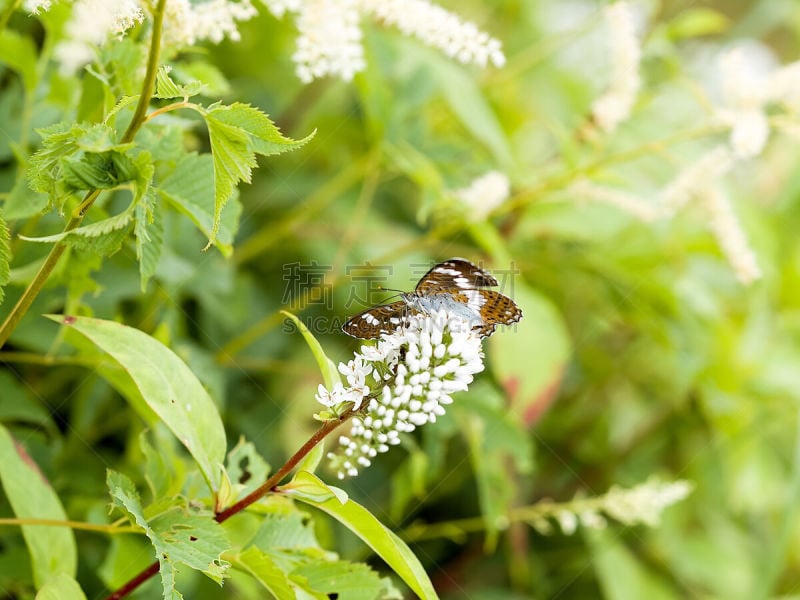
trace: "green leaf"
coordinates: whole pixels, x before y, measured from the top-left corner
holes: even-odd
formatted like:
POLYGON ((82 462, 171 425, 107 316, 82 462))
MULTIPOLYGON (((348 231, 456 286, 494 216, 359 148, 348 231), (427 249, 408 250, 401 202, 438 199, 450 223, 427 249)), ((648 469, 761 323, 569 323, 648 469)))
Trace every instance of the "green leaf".
POLYGON ((7 285, 10 277, 10 262, 11 258, 10 241, 10 234, 6 223, 1 213, 0 216, 0 305, 4 298, 4 293, 3 286, 7 285))
POLYGON ((112 189, 137 178, 136 163, 126 154, 115 150, 101 153, 84 153, 80 158, 74 159, 67 158, 62 161, 61 168, 63 181, 69 186, 77 190, 112 189))
POLYGON ((181 98, 187 99, 190 97, 196 95, 201 92, 203 85, 200 81, 194 81, 186 85, 180 85, 176 83, 170 78, 169 74, 171 70, 170 66, 162 65, 158 70, 156 78, 156 91, 153 97, 162 99, 181 98))
POLYGON ((59 573, 49 579, 41 588, 35 596, 35 600, 86 600, 86 596, 77 581, 73 578, 63 573, 59 573))
MULTIPOLYGON (((349 499, 342 503, 334 490, 312 474, 300 471, 288 485, 301 486, 305 493, 295 496, 296 499, 313 506, 327 513, 344 525, 359 537, 422 599, 437 598, 436 592, 421 563, 401 539, 377 520, 367 509, 349 499)), ((287 486, 280 486, 280 490, 287 486)))
POLYGON ((477 381, 470 389, 451 409, 459 425, 459 429, 469 445, 469 454, 476 480, 481 511, 486 524, 485 551, 489 553, 495 551, 500 532, 508 523, 507 516, 517 495, 521 474, 529 475, 532 468, 533 447, 529 435, 517 415, 508 411, 503 398, 497 390, 483 381, 477 381))
POLYGON ((247 495, 265 482, 270 470, 270 466, 258 452, 253 444, 242 437, 237 444, 228 454, 226 471, 234 490, 232 500, 243 497, 247 495))
MULTIPOLYGON (((205 236, 210 238, 214 229, 215 212, 214 181, 212 157, 208 155, 189 154, 180 160, 171 175, 167 177, 156 190, 177 209, 190 218, 205 236)), ((231 255, 233 250, 232 245, 237 230, 241 204, 237 201, 229 201, 222 212, 216 244, 222 254, 227 257, 231 255)))
POLYGON ((230 557, 233 565, 253 576, 260 584, 276 598, 283 600, 297 598, 292 583, 287 575, 268 554, 255 546, 252 546, 241 552, 230 557))
POLYGON ((103 256, 110 256, 120 249, 130 230, 133 222, 133 203, 126 210, 119 214, 85 226, 53 235, 35 238, 20 235, 19 238, 27 241, 41 243, 55 243, 62 242, 76 248, 103 256))
POLYGON ((183 597, 175 588, 176 562, 204 573, 216 582, 221 583, 229 564, 221 559, 220 555, 229 549, 230 545, 220 524, 215 521, 212 514, 194 514, 175 506, 171 506, 149 518, 145 515, 139 495, 132 481, 123 474, 109 470, 107 474, 107 485, 112 497, 113 504, 127 513, 131 520, 141 527, 152 543, 160 566, 160 572, 165 600, 170 600, 183 597))
POLYGON ((504 388, 512 402, 513 408, 528 426, 538 419, 556 395, 571 351, 571 342, 565 325, 556 307, 544 296, 524 285, 515 285, 513 290, 505 292, 512 296, 523 311, 523 319, 509 328, 501 328, 491 337, 487 353, 492 371, 504 388), (536 340, 537 353, 530 353, 530 340, 536 340))
POLYGON ((434 78, 446 102, 455 115, 473 136, 487 147, 495 160, 503 169, 508 170, 513 167, 513 154, 507 137, 495 112, 472 75, 460 65, 431 53, 429 67, 434 71, 434 78))
POLYGON ((218 490, 226 448, 225 431, 215 404, 196 377, 181 359, 168 348, 155 339, 138 330, 115 322, 83 317, 49 315, 48 318, 77 330, 117 361, 129 374, 145 401, 188 450, 197 463, 212 491, 218 490))
POLYGON ((26 93, 30 94, 36 89, 38 78, 36 64, 37 50, 32 40, 4 27, 0 34, 0 62, 4 63, 20 74, 26 93))
POLYGON ((163 246, 163 222, 160 209, 155 200, 155 192, 151 188, 145 196, 144 201, 136 206, 134 233, 136 241, 136 250, 140 273, 140 284, 142 292, 146 291, 148 281, 156 273, 163 246))
POLYGON ((208 128, 214 169, 214 217, 209 239, 209 245, 215 244, 220 225, 222 209, 231 196, 237 184, 242 181, 250 183, 252 169, 257 164, 255 154, 273 155, 299 148, 313 137, 314 133, 299 141, 284 137, 268 116, 257 109, 246 104, 236 103, 229 106, 220 105, 212 106, 203 114, 208 128))
POLYGON ((323 594, 323 598, 330 598, 335 597, 341 600, 385 600, 390 597, 388 593, 391 586, 366 564, 343 561, 333 561, 318 560, 305 563, 292 570, 290 574, 294 580, 299 576, 303 578, 303 587, 312 591, 323 594))
MULTIPOLYGON (((52 519, 66 521, 67 517, 59 499, 46 479, 22 446, 18 444, 4 427, 0 424, 0 479, 9 503, 16 517, 23 519, 52 519)), ((22 533, 29 551, 34 580, 37 587, 44 585, 50 577, 59 574, 64 574, 71 577, 75 576, 77 564, 77 549, 71 528, 35 525, 22 525, 22 533)))
POLYGON ((585 535, 592 551, 592 564, 597 574, 604 598, 611 600, 637 600, 643 598, 655 600, 677 600, 685 595, 670 587, 664 578, 652 571, 621 543, 617 534, 607 530, 585 529, 585 535))
POLYGON ((143 167, 136 159, 132 159, 125 153, 134 145, 114 143, 115 132, 106 124, 71 124, 61 123, 36 131, 43 137, 41 147, 30 159, 26 172, 32 190, 49 194, 51 204, 61 208, 65 200, 79 189, 109 189, 140 177, 139 170, 143 167))
POLYGON ((296 315, 287 311, 281 310, 280 312, 292 320, 298 329, 302 334, 316 361, 322 375, 325 386, 330 390, 341 380, 337 367, 333 361, 327 357, 321 345, 314 335, 296 315))

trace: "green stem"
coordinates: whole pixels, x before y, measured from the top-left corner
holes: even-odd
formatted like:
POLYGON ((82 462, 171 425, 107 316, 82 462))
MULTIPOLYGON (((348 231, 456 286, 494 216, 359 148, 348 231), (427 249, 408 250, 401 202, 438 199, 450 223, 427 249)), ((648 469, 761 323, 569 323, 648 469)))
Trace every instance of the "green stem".
POLYGON ((130 533, 144 533, 140 527, 132 526, 119 526, 112 524, 97 524, 66 520, 50 519, 18 518, 0 518, 0 527, 5 526, 32 526, 30 525, 68 527, 74 530, 78 530, 98 532, 111 534, 130 533))
MULTIPOLYGON (((153 16, 153 28, 146 72, 141 94, 133 117, 121 140, 122 144, 131 142, 144 121, 147 109, 154 90, 160 51, 160 44, 164 11, 166 0, 159 0, 153 16)), ((0 349, 5 344, 44 286, 67 247, 65 243, 59 241, 53 247, 40 268, 0 328, 0 349)), ((100 190, 93 190, 88 192, 65 227, 64 232, 72 231, 80 225, 86 213, 100 194, 100 190)))

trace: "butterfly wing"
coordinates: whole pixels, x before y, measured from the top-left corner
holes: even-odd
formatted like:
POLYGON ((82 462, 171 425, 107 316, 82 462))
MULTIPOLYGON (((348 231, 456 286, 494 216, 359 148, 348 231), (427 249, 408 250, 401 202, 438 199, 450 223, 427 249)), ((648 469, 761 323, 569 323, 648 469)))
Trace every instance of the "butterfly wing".
POLYGON ((343 332, 356 338, 367 339, 379 338, 382 334, 394 332, 404 324, 410 314, 417 311, 410 310, 409 306, 402 300, 370 308, 350 318, 342 327, 343 332))
POLYGON ((483 324, 473 328, 482 337, 491 336, 498 324, 507 325, 517 322, 522 318, 522 312, 515 302, 506 296, 496 291, 480 289, 482 290, 465 290, 452 294, 456 300, 465 304, 479 314, 483 324))
POLYGON ((483 287, 497 286, 498 282, 490 273, 478 267, 469 261, 461 258, 453 258, 446 261, 436 264, 421 278, 415 289, 417 294, 426 295, 462 289, 472 289, 483 287))

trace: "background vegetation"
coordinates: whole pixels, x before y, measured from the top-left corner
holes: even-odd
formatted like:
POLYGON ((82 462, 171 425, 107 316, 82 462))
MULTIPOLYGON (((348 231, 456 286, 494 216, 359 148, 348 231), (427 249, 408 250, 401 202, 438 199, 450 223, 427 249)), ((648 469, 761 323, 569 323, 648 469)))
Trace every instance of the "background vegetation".
MULTIPOLYGON (((204 197, 202 210, 159 199, 155 205, 163 242, 144 276, 134 233, 113 245, 72 244, 0 354, 0 421, 43 472, 72 522, 110 524, 107 468, 128 475, 149 503, 154 462, 164 461, 165 488, 203 502, 196 468, 164 429, 148 424, 108 377, 104 353, 40 315, 47 313, 93 316, 138 328, 174 350, 199 378, 222 414, 230 450, 243 437, 274 470, 316 429, 314 394, 322 378, 303 338, 279 311, 290 310, 309 326, 331 359, 347 361, 358 344, 337 330, 345 316, 363 308, 364 284, 352 269, 369 265, 384 286, 408 290, 431 262, 460 255, 512 276, 506 289, 526 312, 521 324, 486 341, 487 370, 436 425, 424 428, 356 477, 336 484, 409 543, 443 598, 800 598, 800 419, 800 213, 796 114, 783 106, 769 108, 771 135, 765 148, 720 177, 762 276, 741 282, 705 205, 693 199, 671 217, 645 222, 622 208, 580 197, 574 185, 600 185, 652 201, 708 150, 726 142, 731 127, 713 120, 721 73, 713 57, 744 41, 776 65, 794 62, 800 49, 800 5, 726 0, 697 4, 675 0, 641 4, 642 84, 630 117, 609 133, 592 121, 592 104, 607 86, 612 61, 603 32, 602 3, 507 0, 440 3, 504 42, 504 68, 463 66, 396 30, 364 23, 365 68, 351 83, 328 77, 305 85, 294 74, 295 26, 265 11, 240 26, 241 39, 163 55, 177 81, 203 80, 199 104, 245 102, 269 114, 285 136, 308 143, 281 156, 261 157, 253 177, 226 206, 217 246, 206 251, 214 199, 203 179, 176 177, 177 151, 210 152, 208 130, 191 111, 170 111, 143 125, 137 140, 153 154, 162 188, 204 197), (546 500, 566 503, 652 478, 690 481, 694 490, 651 527, 610 520, 606 528, 581 527, 573 534, 513 512, 546 500), (486 218, 477 218, 454 192, 490 170, 506 173, 512 195, 486 218), (292 265, 317 273, 321 278, 296 280, 292 265)), ((0 180, 11 261, 0 316, 7 316, 51 246, 22 239, 60 233, 75 203, 60 212, 22 176, 42 138, 36 129, 59 122, 99 123, 121 96, 137 94, 149 33, 146 22, 106 49, 92 69, 65 77, 44 57, 59 10, 38 19, 7 7, 0 82, 0 180)), ((142 534, 76 528, 78 581, 89 599, 120 585, 153 560, 153 549, 142 534)), ((12 599, 36 594, 30 555, 18 524, 0 526, 0 594, 12 599)), ((305 508, 321 547, 387 575, 390 571, 363 543, 322 512, 305 508)), ((263 591, 237 570, 222 589, 198 572, 183 568, 177 586, 188 598, 263 598, 263 591)), ((121 212, 131 203, 129 190, 105 192, 86 218, 92 223, 121 212)), ((2 496, 0 516, 20 516, 2 496)), ((258 524, 230 522, 231 536, 258 524)), ((157 578, 140 597, 159 597, 157 578)), ((317 474, 327 482, 336 479, 322 464, 317 474)), ((150 110, 175 101, 155 99, 150 110)))

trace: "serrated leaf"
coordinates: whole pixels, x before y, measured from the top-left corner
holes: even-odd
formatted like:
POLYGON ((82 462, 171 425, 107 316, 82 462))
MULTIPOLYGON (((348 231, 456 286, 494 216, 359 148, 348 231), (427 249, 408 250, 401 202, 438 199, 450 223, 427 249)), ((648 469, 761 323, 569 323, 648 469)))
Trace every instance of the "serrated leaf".
POLYGON ((220 558, 221 554, 229 549, 230 545, 220 524, 215 521, 211 513, 204 515, 190 513, 175 506, 169 508, 150 518, 146 517, 139 495, 132 481, 123 474, 109 470, 107 474, 107 485, 115 506, 124 510, 133 521, 143 529, 153 545, 160 567, 164 598, 171 599, 182 597, 175 587, 176 562, 202 572, 218 583, 222 580, 229 564, 220 558))
POLYGON ((6 223, 1 213, 0 216, 0 305, 4 298, 4 291, 3 286, 7 285, 10 277, 10 262, 11 258, 10 241, 10 234, 6 223))
POLYGON ((300 471, 291 482, 295 484, 302 484, 303 489, 310 491, 313 486, 317 488, 316 493, 308 493, 296 498, 325 512, 344 525, 359 537, 421 598, 425 599, 438 597, 421 563, 401 539, 377 520, 367 509, 352 500, 342 503, 336 498, 333 490, 312 474, 300 471), (312 500, 313 496, 324 497, 328 495, 328 499, 323 501, 312 500))
POLYGON ((26 92, 30 94, 35 90, 38 80, 36 64, 37 51, 34 42, 29 38, 21 35, 6 27, 0 33, 0 62, 4 63, 20 75, 26 92))
MULTIPOLYGON (((0 479, 7 499, 16 517, 26 519, 52 519, 65 521, 67 516, 59 499, 46 479, 22 446, 17 444, 7 430, 0 424, 0 479)), ((66 527, 59 527, 35 525, 23 525, 21 529, 29 551, 34 580, 37 587, 44 585, 49 578, 61 573, 74 578, 77 565, 77 550, 72 530, 66 527)))
POLYGON ((344 561, 332 561, 316 560, 300 565, 291 571, 291 576, 294 580, 299 576, 303 578, 303 587, 313 592, 321 593, 326 598, 336 597, 341 600, 385 600, 387 596, 387 583, 374 571, 367 564, 344 561))
POLYGON ((200 81, 194 81, 186 85, 181 85, 174 82, 169 75, 171 68, 163 64, 158 70, 156 78, 156 91, 153 97, 162 99, 181 98, 185 99, 198 94, 202 91, 203 85, 200 81))
POLYGON ((244 497, 261 485, 266 479, 270 469, 269 465, 258 452, 253 444, 242 437, 237 444, 228 454, 226 471, 233 487, 234 493, 230 503, 237 498, 244 497))
MULTIPOLYGON (((215 208, 213 163, 211 155, 189 154, 180 160, 172 174, 165 179, 157 190, 169 202, 193 221, 200 231, 210 239, 214 228, 215 208)), ((223 210, 219 227, 216 245, 224 256, 230 256, 233 250, 232 245, 237 230, 241 204, 237 201, 229 201, 223 210)))
POLYGON ((255 546, 251 546, 245 550, 231 557, 231 563, 251 575, 268 591, 276 598, 283 600, 289 600, 297 597, 290 580, 287 575, 268 554, 255 546))
POLYGON ((144 196, 144 201, 136 206, 134 233, 136 244, 137 258, 139 262, 140 284, 142 292, 146 291, 148 281, 156 272, 161 255, 163 244, 163 223, 161 211, 155 201, 155 192, 151 190, 144 196))
POLYGON ((297 316, 287 311, 281 310, 280 312, 293 321, 296 326, 303 336, 316 361, 323 378, 324 383, 327 389, 332 390, 337 382, 341 381, 340 375, 336 365, 332 360, 328 358, 319 342, 313 334, 297 316))
POLYGON ((279 154, 300 147, 313 137, 314 133, 299 141, 284 137, 268 116, 252 106, 236 103, 229 106, 217 105, 210 108, 203 114, 208 128, 214 169, 214 218, 209 239, 209 245, 215 244, 220 224, 221 211, 231 196, 237 184, 242 181, 250 183, 252 168, 257 165, 255 154, 270 155, 279 154))
POLYGON ((78 331, 107 353, 125 369, 149 406, 188 450, 197 463, 212 491, 218 489, 226 447, 225 433, 220 416, 213 401, 196 377, 181 359, 168 348, 155 339, 138 330, 115 322, 89 318, 49 315, 48 318, 78 331))
POLYGON ((110 256, 120 249, 133 224, 133 213, 132 206, 119 214, 82 227, 52 235, 35 238, 20 235, 19 238, 30 242, 43 243, 55 243, 62 242, 78 249, 87 251, 100 256, 110 256))
POLYGON ((87 152, 78 158, 66 158, 61 161, 61 173, 64 183, 77 190, 104 189, 112 189, 134 180, 140 179, 136 163, 129 155, 113 150, 99 153, 93 153, 87 152))
POLYGON ((86 596, 77 581, 73 578, 65 574, 61 573, 50 578, 41 588, 35 596, 35 600, 86 600, 86 596))

